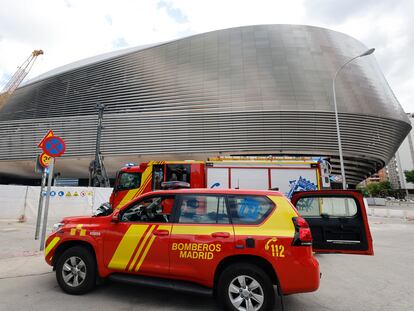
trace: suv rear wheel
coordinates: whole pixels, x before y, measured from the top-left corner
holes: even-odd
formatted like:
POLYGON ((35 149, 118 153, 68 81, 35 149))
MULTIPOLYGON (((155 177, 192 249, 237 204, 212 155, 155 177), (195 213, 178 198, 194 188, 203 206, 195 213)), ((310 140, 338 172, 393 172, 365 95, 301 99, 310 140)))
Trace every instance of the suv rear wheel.
POLYGON ((226 307, 227 310, 250 311, 257 311, 272 310, 275 300, 275 292, 270 278, 264 273, 262 269, 254 265, 245 263, 247 264, 242 264, 232 265, 226 268, 222 273, 219 279, 217 291, 218 299, 221 305, 226 307))
POLYGON ((56 266, 56 276, 59 286, 66 292, 70 294, 83 294, 91 290, 95 286, 96 276, 96 264, 92 253, 84 247, 77 246, 68 249, 58 258, 56 266))

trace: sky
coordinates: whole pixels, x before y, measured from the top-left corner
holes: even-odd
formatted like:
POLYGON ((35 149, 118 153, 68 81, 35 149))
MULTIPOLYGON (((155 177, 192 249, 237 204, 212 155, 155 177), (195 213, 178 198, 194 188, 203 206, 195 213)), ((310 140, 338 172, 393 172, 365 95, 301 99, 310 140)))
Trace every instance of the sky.
POLYGON ((414 0, 408 0, 208 0, 75 0, 0 0, 0 89, 34 49, 44 49, 44 55, 40 56, 26 79, 30 79, 55 68, 89 57, 120 49, 167 41, 214 30, 240 26, 262 24, 301 24, 327 28, 347 34, 359 40, 368 47, 376 47, 375 57, 397 98, 406 112, 414 112, 414 0))

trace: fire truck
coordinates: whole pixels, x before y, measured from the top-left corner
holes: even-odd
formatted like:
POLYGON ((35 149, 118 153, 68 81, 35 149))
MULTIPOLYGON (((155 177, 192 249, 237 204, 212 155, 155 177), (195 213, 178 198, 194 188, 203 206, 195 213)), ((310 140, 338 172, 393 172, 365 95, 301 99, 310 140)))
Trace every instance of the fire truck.
POLYGON ((129 164, 122 168, 117 174, 113 192, 110 198, 110 202, 113 208, 120 208, 135 198, 147 192, 158 190, 162 188, 162 183, 171 181, 189 184, 191 188, 251 189, 260 190, 277 190, 283 193, 290 199, 295 191, 330 189, 330 165, 326 160, 319 158, 274 158, 232 157, 230 158, 211 158, 206 161, 196 161, 192 160, 182 161, 152 161, 143 163, 139 165, 129 164))

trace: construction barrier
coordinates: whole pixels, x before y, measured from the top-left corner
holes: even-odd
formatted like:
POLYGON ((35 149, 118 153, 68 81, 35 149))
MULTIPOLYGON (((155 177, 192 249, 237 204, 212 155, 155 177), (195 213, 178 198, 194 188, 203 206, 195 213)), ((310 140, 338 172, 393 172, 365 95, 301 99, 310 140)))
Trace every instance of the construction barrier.
MULTIPOLYGON (((103 203, 108 201, 113 188, 74 187, 52 187, 50 192, 49 221, 58 221, 64 217, 78 215, 90 215, 103 203)), ((0 219, 5 219, 25 221, 32 223, 36 223, 40 192, 40 186, 28 186, 0 185, 0 196, 1 208, 0 219)), ((46 196, 46 190, 42 195, 46 196)))

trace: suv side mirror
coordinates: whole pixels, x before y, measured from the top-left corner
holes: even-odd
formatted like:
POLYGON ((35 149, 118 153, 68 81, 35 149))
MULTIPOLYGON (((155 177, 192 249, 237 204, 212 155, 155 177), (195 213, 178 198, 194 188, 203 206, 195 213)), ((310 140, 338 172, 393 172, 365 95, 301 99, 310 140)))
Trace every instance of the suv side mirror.
POLYGON ((117 209, 113 212, 112 217, 112 218, 111 222, 115 223, 119 223, 119 215, 120 211, 121 210, 117 209))
POLYGON ((95 217, 102 216, 107 216, 111 214, 112 212, 112 207, 110 203, 106 202, 106 203, 101 204, 97 209, 94 214, 95 217))

